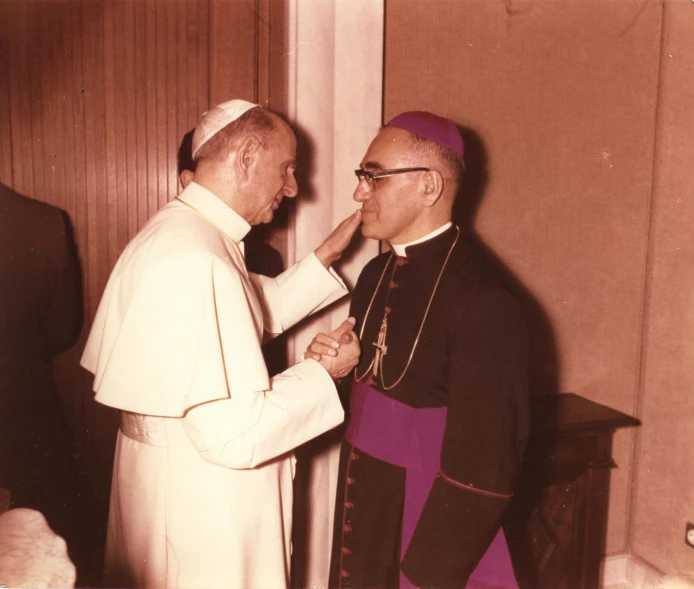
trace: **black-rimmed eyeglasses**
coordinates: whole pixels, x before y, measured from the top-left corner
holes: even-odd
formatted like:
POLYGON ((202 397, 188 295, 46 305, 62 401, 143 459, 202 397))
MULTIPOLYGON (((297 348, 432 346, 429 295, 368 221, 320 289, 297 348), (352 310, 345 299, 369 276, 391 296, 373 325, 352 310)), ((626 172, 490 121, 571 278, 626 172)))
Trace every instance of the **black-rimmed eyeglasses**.
POLYGON ((381 170, 372 172, 361 168, 354 171, 359 181, 365 180, 370 190, 375 189, 375 180, 385 177, 405 173, 425 171, 430 171, 430 168, 420 167, 412 167, 408 168, 381 170))

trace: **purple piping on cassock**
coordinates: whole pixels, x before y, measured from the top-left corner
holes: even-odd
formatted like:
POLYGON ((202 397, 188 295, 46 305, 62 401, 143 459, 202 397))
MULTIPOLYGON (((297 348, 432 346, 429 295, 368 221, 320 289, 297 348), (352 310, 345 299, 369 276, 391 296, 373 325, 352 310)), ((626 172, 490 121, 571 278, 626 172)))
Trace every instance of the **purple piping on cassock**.
MULTIPOLYGON (((363 383, 355 381, 352 390, 350 423, 346 433, 347 441, 360 450, 380 460, 406 469, 406 480, 400 556, 402 560, 411 539, 430 490, 440 469, 440 457, 446 420, 447 408, 414 408, 392 399, 363 383)), ((499 531, 468 581, 467 588, 518 589, 503 529, 499 531)), ((400 589, 414 589, 414 585, 400 571, 400 589)))

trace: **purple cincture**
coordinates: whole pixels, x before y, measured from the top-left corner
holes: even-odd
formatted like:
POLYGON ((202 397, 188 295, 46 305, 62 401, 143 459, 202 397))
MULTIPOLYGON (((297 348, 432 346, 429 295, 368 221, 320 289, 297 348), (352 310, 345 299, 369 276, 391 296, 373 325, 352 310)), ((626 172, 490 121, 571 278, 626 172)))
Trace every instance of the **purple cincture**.
MULTIPOLYGON (((352 416, 346 434, 347 441, 357 448, 378 459, 406 469, 406 481, 400 559, 404 556, 429 493, 440 468, 440 458, 447 408, 414 408, 392 399, 363 383, 355 381, 352 388, 351 405, 352 416)), ((468 581, 467 589, 518 589, 503 529, 499 531, 468 581)), ((400 571, 400 589, 414 589, 414 585, 400 571)))

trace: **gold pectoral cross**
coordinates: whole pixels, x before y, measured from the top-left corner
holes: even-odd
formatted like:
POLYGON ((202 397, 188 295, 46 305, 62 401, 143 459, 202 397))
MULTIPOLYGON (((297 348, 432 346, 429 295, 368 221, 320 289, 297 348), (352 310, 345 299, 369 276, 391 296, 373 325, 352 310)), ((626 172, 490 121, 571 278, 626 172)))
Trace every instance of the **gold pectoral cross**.
POLYGON ((377 341, 372 343, 376 348, 374 359, 373 374, 374 376, 378 376, 378 370, 383 358, 381 357, 387 354, 386 336, 387 326, 387 315, 385 315, 382 322, 378 336, 377 341))

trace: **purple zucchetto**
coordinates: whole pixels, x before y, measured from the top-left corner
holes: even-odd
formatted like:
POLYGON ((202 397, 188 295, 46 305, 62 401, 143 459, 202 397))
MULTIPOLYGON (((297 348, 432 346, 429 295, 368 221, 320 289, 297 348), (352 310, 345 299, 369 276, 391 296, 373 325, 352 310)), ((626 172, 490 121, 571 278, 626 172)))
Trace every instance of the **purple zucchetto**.
POLYGON ((389 126, 400 128, 434 142, 458 153, 462 156, 464 152, 463 142, 458 129, 454 123, 447 119, 426 111, 409 111, 399 114, 386 124, 389 126))

